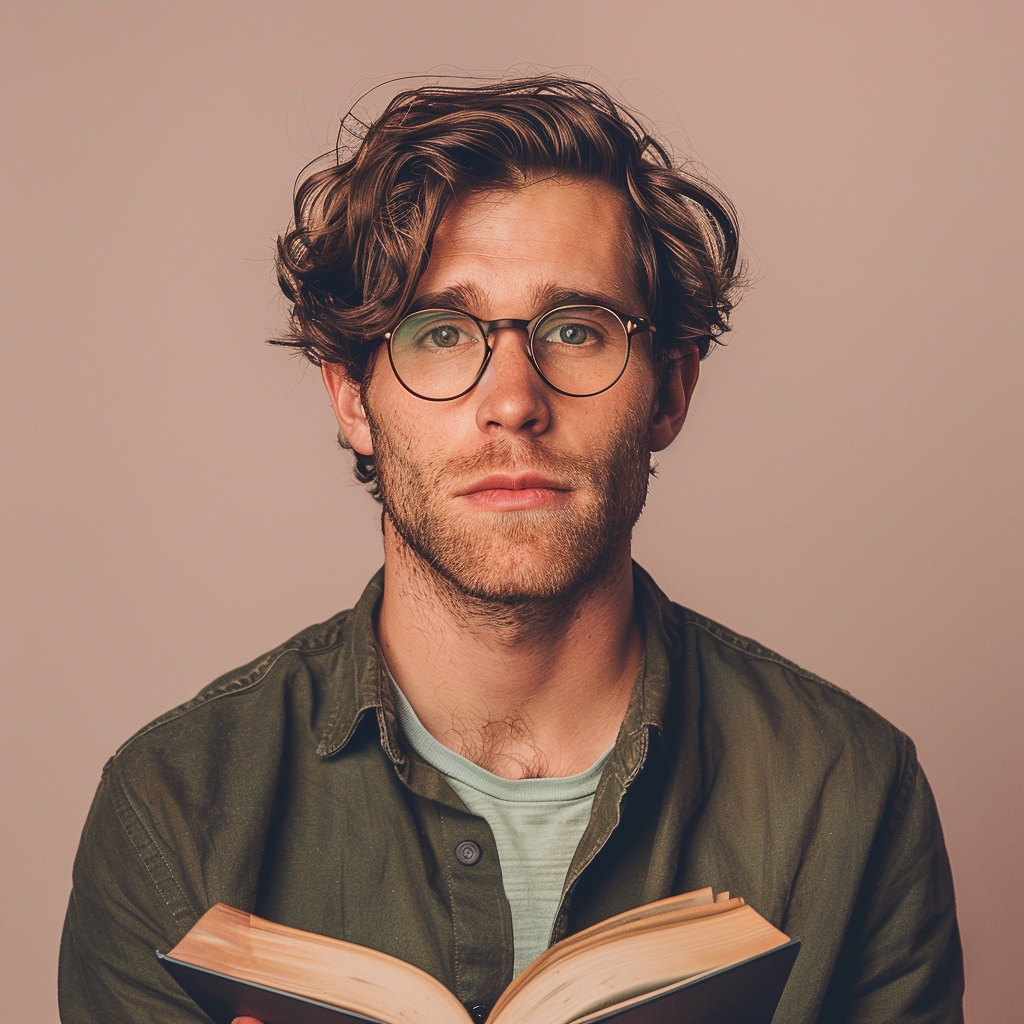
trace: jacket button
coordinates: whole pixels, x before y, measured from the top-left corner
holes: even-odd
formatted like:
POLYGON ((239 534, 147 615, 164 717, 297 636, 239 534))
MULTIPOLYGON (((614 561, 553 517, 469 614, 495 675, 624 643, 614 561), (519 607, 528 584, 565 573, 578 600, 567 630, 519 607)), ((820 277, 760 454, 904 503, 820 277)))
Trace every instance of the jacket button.
POLYGON ((482 851, 480 847, 476 842, 470 840, 466 840, 461 842, 455 847, 454 852, 456 858, 462 865, 471 866, 477 863, 480 859, 482 855, 482 851))
POLYGON ((484 1024, 490 1012, 490 1007, 482 1004, 467 1005, 468 1012, 475 1024, 484 1024))

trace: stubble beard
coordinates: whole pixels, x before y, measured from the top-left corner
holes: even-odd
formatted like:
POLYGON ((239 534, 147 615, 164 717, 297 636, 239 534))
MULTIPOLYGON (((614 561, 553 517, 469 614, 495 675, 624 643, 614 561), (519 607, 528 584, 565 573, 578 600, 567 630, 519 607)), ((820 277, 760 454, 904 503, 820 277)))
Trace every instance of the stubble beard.
POLYGON ((382 505, 399 539, 414 559, 452 597, 461 602, 507 609, 511 614, 545 608, 565 612, 608 573, 625 548, 646 501, 650 465, 646 417, 633 410, 609 435, 609 443, 585 455, 563 453, 538 440, 496 439, 468 457, 416 461, 409 453, 415 449, 410 440, 375 420, 368 412, 382 505), (572 483, 574 489, 568 502, 549 509, 469 515, 454 509, 453 482, 477 479, 492 472, 511 473, 537 471, 572 483))

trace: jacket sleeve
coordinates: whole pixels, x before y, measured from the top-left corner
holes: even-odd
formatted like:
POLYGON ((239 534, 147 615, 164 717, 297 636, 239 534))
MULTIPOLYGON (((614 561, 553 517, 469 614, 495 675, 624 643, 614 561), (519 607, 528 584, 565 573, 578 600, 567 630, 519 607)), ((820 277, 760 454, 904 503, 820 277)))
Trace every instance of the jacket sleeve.
POLYGON ((899 736, 905 745, 901 769, 889 806, 889 812, 876 841, 862 887, 818 1024, 962 1024, 963 970, 951 872, 934 798, 909 738, 899 736))
POLYGON ((160 965, 154 951, 167 952, 197 918, 188 898, 175 880, 170 865, 158 863, 164 856, 147 835, 146 829, 114 773, 107 771, 96 794, 82 836, 73 871, 73 884, 62 937, 58 986, 60 1017, 63 1024, 210 1024, 207 1018, 160 965))

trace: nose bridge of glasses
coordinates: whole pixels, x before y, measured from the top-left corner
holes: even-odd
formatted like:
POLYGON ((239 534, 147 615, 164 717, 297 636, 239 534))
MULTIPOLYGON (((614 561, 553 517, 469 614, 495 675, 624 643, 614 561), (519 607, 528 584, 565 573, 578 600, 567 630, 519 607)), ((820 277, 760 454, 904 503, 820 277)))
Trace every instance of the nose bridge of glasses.
POLYGON ((522 342, 522 350, 531 364, 535 363, 531 353, 531 328, 534 322, 516 318, 503 318, 489 321, 479 321, 483 329, 488 351, 485 360, 485 364, 490 361, 493 352, 494 336, 506 331, 520 333, 522 342))
POLYGON ((492 375, 499 371, 495 359, 496 355, 500 364, 504 366, 507 356, 498 355, 501 348, 509 348, 511 342, 511 350, 519 350, 535 372, 539 372, 531 352, 530 339, 532 322, 524 319, 512 318, 504 318, 490 321, 480 321, 487 343, 487 351, 481 373, 481 377, 488 373, 492 375), (519 334, 518 345, 509 337, 503 346, 499 345, 495 348, 496 334, 499 340, 502 333, 507 331, 519 334))
POLYGON ((523 331, 529 337, 530 321, 514 318, 503 318, 501 319, 486 321, 480 321, 485 333, 485 336, 489 339, 491 335, 498 331, 509 330, 523 331))

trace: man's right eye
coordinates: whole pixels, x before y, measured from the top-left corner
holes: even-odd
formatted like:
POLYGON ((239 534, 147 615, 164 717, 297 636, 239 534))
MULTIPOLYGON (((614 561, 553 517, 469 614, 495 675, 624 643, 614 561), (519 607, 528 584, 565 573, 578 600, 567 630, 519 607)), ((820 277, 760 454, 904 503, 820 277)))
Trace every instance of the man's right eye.
POLYGON ((459 342, 461 334, 458 328, 450 325, 443 325, 432 328, 428 335, 431 344, 441 348, 450 348, 456 346, 459 342))

